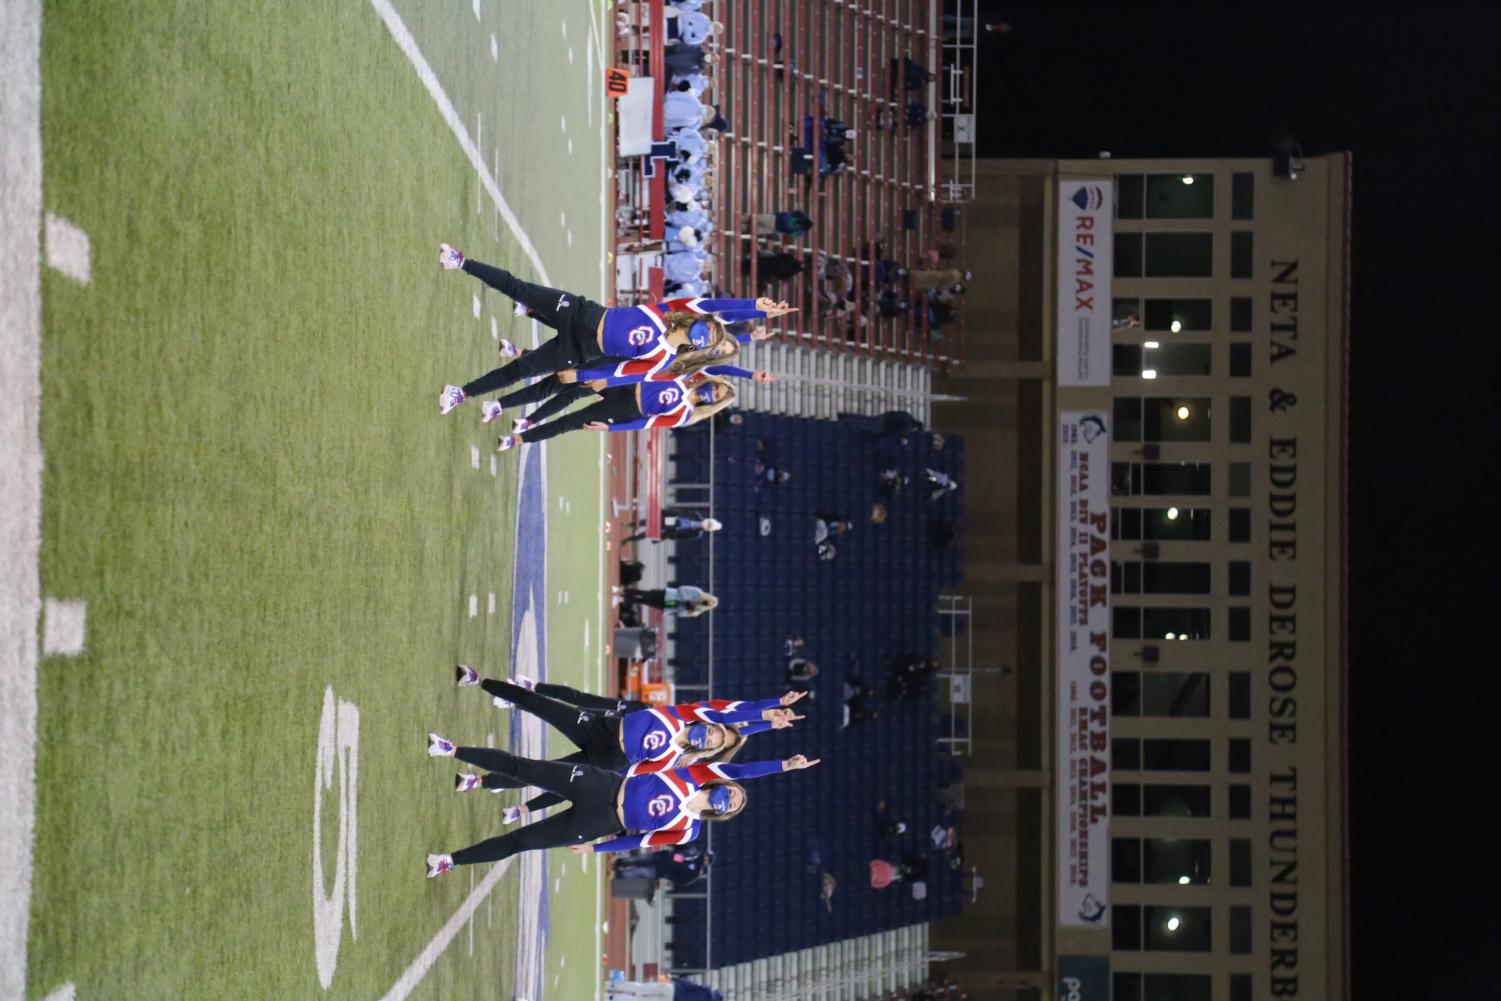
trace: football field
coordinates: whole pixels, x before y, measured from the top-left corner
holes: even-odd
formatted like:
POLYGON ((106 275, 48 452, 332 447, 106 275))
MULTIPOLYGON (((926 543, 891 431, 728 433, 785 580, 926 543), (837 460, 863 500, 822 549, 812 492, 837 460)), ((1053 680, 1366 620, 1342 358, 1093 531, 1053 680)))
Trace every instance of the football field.
POLYGON ((31 241, 38 308, 6 292, 7 407, 31 406, 31 426, 6 419, 7 494, 40 490, 39 525, 7 511, 7 596, 33 591, 45 614, 9 616, 6 693, 35 686, 34 736, 23 697, 7 707, 6 783, 25 807, 34 759, 30 872, 15 854, 26 824, 6 828, 4 863, 29 894, 4 894, 0 998, 594 998, 599 975, 601 874, 593 858, 554 852, 424 879, 423 856, 501 833, 500 813, 518 794, 453 794, 454 761, 427 758, 425 732, 553 756, 569 748, 453 683, 452 664, 464 660, 495 676, 519 670, 592 689, 601 684, 603 436, 582 434, 500 455, 473 402, 440 418, 437 391, 497 365, 497 336, 528 344, 545 331, 512 316, 510 300, 436 263, 440 239, 531 279, 598 298, 605 294, 605 108, 601 78, 613 11, 598 0, 317 0, 309 2, 6 0, 6 19, 39 17, 36 45, 4 42, 6 101, 25 99, 15 80, 39 74, 38 128, 12 135, 27 109, 6 108, 8 154, 40 142, 40 186, 7 168, 5 204, 35 207, 0 219, 8 247, 31 241), (13 365, 35 347, 40 368, 13 365), (40 448, 39 482, 25 475, 40 448))

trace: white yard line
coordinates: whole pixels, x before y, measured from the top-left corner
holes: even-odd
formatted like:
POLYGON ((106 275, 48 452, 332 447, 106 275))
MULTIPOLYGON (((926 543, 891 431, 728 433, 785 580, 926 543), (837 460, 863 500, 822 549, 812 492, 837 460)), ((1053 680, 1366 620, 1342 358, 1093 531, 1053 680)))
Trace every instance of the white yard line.
POLYGON ((76 993, 75 985, 71 982, 64 984, 45 997, 42 1001, 75 1001, 76 993))
POLYGON ((86 603, 82 601, 65 601, 49 598, 44 603, 42 650, 45 655, 75 656, 84 651, 86 634, 86 603))
POLYGON ((472 918, 479 905, 491 892, 510 867, 514 857, 494 864, 461 905, 384 996, 380 1001, 402 1001, 409 996, 459 932, 472 918))
POLYGON ((492 173, 485 163, 479 146, 471 137, 431 66, 423 55, 415 40, 389 0, 370 0, 372 7, 385 24, 399 48, 412 64, 420 81, 433 99, 446 123, 457 139, 462 150, 478 173, 481 184, 535 270, 542 284, 551 285, 552 281, 538 252, 502 194, 492 173))
POLYGON ((40 234, 42 219, 42 153, 40 123, 41 0, 5 0, 0 5, 0 291, 0 468, 0 565, 6 569, 0 575, 0 1001, 25 999, 35 800, 37 626, 40 603, 39 564, 42 456, 39 429, 41 386, 40 234))
POLYGON ((45 253, 47 265, 85 286, 91 282, 91 256, 90 239, 83 230, 64 219, 48 213, 45 222, 45 253))

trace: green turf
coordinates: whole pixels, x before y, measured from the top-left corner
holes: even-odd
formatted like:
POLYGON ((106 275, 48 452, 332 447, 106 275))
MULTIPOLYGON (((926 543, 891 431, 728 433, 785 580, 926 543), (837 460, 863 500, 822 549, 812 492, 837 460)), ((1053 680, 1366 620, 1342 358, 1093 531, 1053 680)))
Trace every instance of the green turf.
MULTIPOLYGON (((516 460, 510 453, 488 474, 492 438, 471 406, 439 419, 435 392, 494 364, 489 314, 513 337, 526 332, 497 293, 484 292, 485 320, 472 317, 473 280, 436 269, 436 241, 445 238, 524 275, 531 267, 491 208, 449 128, 369 3, 101 2, 49 3, 44 9, 43 120, 46 207, 90 234, 94 281, 83 288, 52 272, 44 274, 44 594, 88 601, 87 653, 43 662, 39 678, 38 815, 27 985, 34 998, 72 980, 80 998, 379 998, 468 894, 469 879, 423 880, 421 852, 469 843, 498 829, 496 797, 451 794, 452 765, 422 756, 425 729, 507 740, 505 719, 473 692, 456 693, 445 670, 458 658, 502 664, 509 648, 516 460), (332 989, 321 991, 314 966, 311 869, 315 745, 325 687, 360 709, 358 939, 346 924, 332 989), (470 446, 482 447, 482 469, 470 468, 470 446)), ((467 3, 404 2, 399 7, 471 132, 477 115, 487 160, 500 144, 497 179, 558 285, 599 294, 599 101, 587 128, 586 0, 486 1, 477 23, 467 3), (500 35, 502 61, 490 61, 489 33, 500 35)), ((599 439, 581 434, 549 445, 550 676, 592 685, 598 604, 599 439)), ((477 913, 474 954, 461 933, 412 997, 511 997, 517 898, 512 874, 477 913)), ((553 908, 559 997, 592 996, 595 880, 564 852, 554 858, 568 875, 553 908)))

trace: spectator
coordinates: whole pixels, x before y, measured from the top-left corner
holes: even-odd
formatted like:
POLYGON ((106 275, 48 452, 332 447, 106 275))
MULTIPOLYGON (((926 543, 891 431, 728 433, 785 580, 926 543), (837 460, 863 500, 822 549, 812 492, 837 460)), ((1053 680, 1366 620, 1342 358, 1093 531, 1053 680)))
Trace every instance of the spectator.
POLYGON ((641 878, 670 881, 675 889, 681 889, 706 876, 713 858, 713 853, 698 843, 686 845, 642 855, 631 855, 618 858, 614 861, 614 875, 619 878, 641 878))
POLYGON ((876 415, 866 415, 849 412, 839 412, 838 417, 839 421, 860 431, 864 435, 886 441, 923 429, 923 423, 906 411, 892 410, 876 415))
MULTIPOLYGON (((784 250, 757 249, 755 258, 756 270, 761 281, 766 284, 773 284, 788 280, 803 272, 805 265, 799 256, 784 250)), ((742 273, 749 274, 751 269, 751 256, 747 253, 742 262, 742 273)))
POLYGON ((904 89, 909 90, 917 89, 926 85, 936 78, 927 68, 908 57, 904 59, 904 89))
POLYGON ((666 12, 665 27, 665 38, 668 43, 701 46, 713 36, 718 26, 706 16, 696 9, 669 8, 666 12))
MULTIPOLYGON (((687 511, 669 508, 663 510, 661 521, 661 540, 684 540, 700 538, 704 533, 718 532, 722 527, 722 523, 713 517, 704 517, 687 511)), ((647 533, 642 530, 622 540, 626 542, 638 541, 647 537, 647 533)), ((634 527, 641 529, 641 524, 638 519, 634 527)))
POLYGON ((858 676, 853 675, 844 684, 844 711, 840 729, 855 727, 879 720, 878 712, 874 707, 875 693, 861 681, 858 676))
POLYGON ((699 73, 706 64, 712 64, 715 57, 711 54, 706 54, 702 46, 680 43, 678 45, 664 48, 663 68, 669 75, 669 79, 675 79, 699 73))
MULTIPOLYGON (((968 42, 973 40, 974 32, 974 19, 966 16, 945 15, 943 19, 944 41, 949 42, 968 42)), ((1012 31, 1012 25, 1003 21, 994 21, 981 24, 980 41, 997 41, 1012 31)))
POLYGON ((695 617, 718 606, 718 598, 694 585, 682 585, 656 589, 638 589, 630 586, 623 590, 624 603, 630 606, 644 605, 665 610, 666 614, 684 618, 695 617))
POLYGON ((763 213, 753 216, 757 234, 762 236, 787 235, 795 239, 804 235, 813 228, 813 222, 802 210, 792 210, 769 213, 763 213))
POLYGON ((898 837, 907 831, 906 823, 896 820, 889 809, 885 800, 880 800, 875 807, 873 829, 876 840, 884 840, 898 837))
POLYGON ((917 270, 910 272, 910 285, 913 291, 924 292, 945 287, 950 288, 955 285, 972 281, 973 275, 971 271, 950 268, 940 269, 917 270))
POLYGON ((924 694, 929 680, 942 667, 938 658, 919 654, 907 653, 893 657, 888 667, 888 690, 891 697, 898 701, 912 701, 924 694))
POLYGON ((959 490, 959 483, 947 474, 928 467, 925 471, 927 482, 930 488, 930 500, 935 501, 941 498, 948 493, 959 490))
POLYGON ((870 521, 874 524, 882 524, 887 520, 888 514, 886 506, 882 503, 878 501, 873 503, 870 513, 870 521))
POLYGON ((877 479, 877 490, 884 495, 890 496, 900 491, 908 484, 910 477, 901 473, 896 467, 888 467, 879 471, 877 479))

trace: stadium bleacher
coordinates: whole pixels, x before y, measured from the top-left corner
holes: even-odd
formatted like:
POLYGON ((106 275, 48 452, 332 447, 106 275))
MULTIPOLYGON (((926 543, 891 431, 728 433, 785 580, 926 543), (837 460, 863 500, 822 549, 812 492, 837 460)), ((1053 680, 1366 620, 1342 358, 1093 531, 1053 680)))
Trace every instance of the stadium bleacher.
MULTIPOLYGON (((681 970, 717 967, 937 919, 961 909, 960 873, 950 870, 951 853, 935 850, 928 833, 944 819, 934 789, 956 766, 937 749, 938 720, 932 691, 910 701, 894 702, 886 691, 887 666, 893 655, 936 652, 938 640, 937 593, 960 580, 958 544, 937 538, 940 523, 962 531, 962 490, 932 501, 924 473, 928 467, 964 480, 963 442, 950 436, 939 449, 927 432, 881 441, 849 423, 746 413, 742 423, 714 429, 699 426, 673 435, 676 479, 718 484, 715 514, 726 526, 715 538, 713 589, 721 600, 715 613, 674 624, 677 685, 707 685, 712 630, 715 697, 765 697, 785 690, 786 639, 803 636, 806 656, 821 665, 803 723, 755 738, 746 760, 801 753, 824 760, 815 769, 761 780, 751 786, 751 806, 731 824, 709 826, 715 857, 709 899, 679 899, 674 904, 673 965, 681 970), (927 858, 926 899, 916 900, 906 883, 875 891, 869 884, 869 860, 900 861, 905 855, 927 858), (855 677, 875 691, 879 720, 842 729, 844 684, 855 677), (813 521, 820 514, 848 517, 855 528, 837 539, 838 557, 825 563, 814 554, 813 521), (877 839, 874 810, 882 799, 909 830, 896 839, 877 839), (912 480, 892 497, 878 491, 877 471, 895 465, 912 480), (786 482, 755 488, 756 459, 792 474, 786 482), (829 870, 839 882, 829 911, 819 898, 819 869, 829 870), (868 516, 877 500, 888 508, 885 523, 873 524, 868 516)), ((685 583, 710 584, 707 541, 679 543, 672 578, 685 583)))

